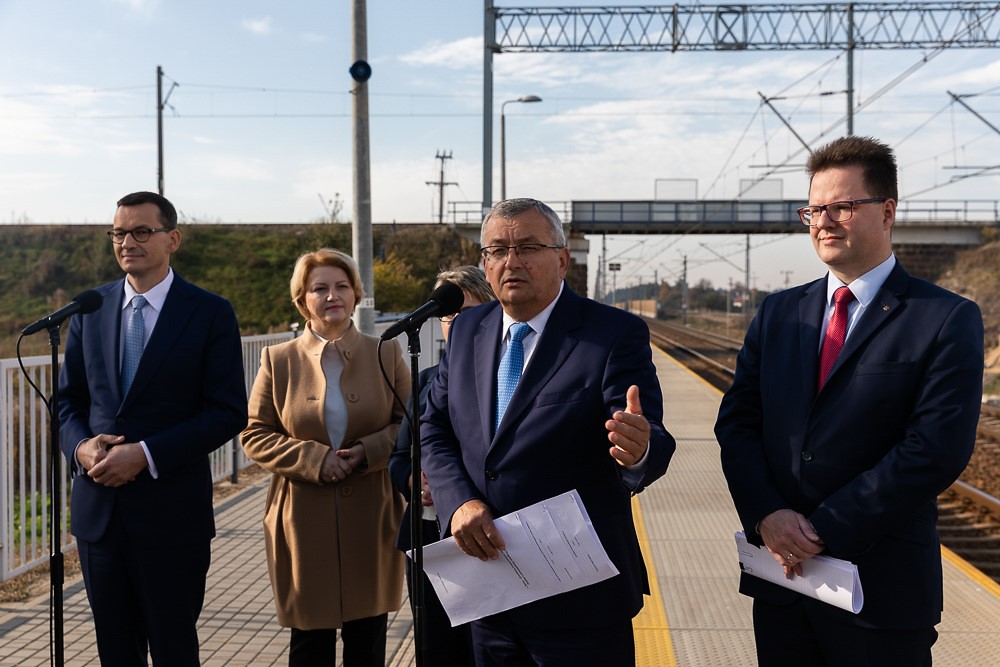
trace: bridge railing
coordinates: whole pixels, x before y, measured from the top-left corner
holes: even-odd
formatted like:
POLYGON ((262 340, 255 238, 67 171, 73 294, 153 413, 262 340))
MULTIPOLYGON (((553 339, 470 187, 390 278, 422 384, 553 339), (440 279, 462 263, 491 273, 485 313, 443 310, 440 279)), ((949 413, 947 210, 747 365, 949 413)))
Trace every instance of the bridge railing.
MULTIPOLYGON (((0 359, 0 581, 6 580, 46 562, 51 552, 51 531, 48 527, 48 507, 51 502, 50 471, 52 453, 48 411, 44 401, 32 390, 15 359, 0 359)), ((214 482, 230 478, 249 465, 238 439, 235 438, 209 455, 214 482)), ((259 368, 260 351, 263 347, 291 339, 293 332, 242 337, 244 376, 248 393, 259 368)), ((46 397, 51 395, 51 356, 35 356, 22 359, 27 375, 46 397)), ((62 470, 59 499, 63 524, 60 528, 62 549, 76 544, 69 532, 69 474, 64 456, 57 457, 62 470)))
MULTIPOLYGON (((572 229, 586 233, 621 233, 644 234, 673 233, 734 234, 751 233, 802 233, 809 230, 799 220, 797 209, 806 204, 804 200, 785 199, 781 200, 668 200, 598 201, 576 200, 571 202, 572 229)), ((896 220, 900 225, 911 225, 980 227, 1000 225, 1000 200, 904 200, 898 204, 896 220)))
POLYGON ((1000 200, 904 200, 899 202, 897 209, 897 222, 908 223, 966 224, 980 226, 984 223, 1000 224, 1000 200))

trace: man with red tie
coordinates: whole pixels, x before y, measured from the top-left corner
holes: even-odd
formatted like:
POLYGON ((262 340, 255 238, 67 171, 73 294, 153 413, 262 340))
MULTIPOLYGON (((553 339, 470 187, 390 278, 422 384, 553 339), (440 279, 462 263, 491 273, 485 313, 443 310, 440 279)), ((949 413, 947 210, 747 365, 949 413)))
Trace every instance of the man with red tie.
POLYGON ((872 138, 843 137, 821 148, 808 158, 809 205, 798 210, 802 222, 809 226, 815 251, 830 270, 824 278, 765 297, 747 333, 732 386, 723 398, 715 430, 730 491, 748 540, 769 550, 789 578, 802 575, 802 563, 821 553, 857 563, 864 594, 864 607, 857 616, 744 573, 739 590, 754 598, 754 629, 759 665, 929 665, 943 602, 936 496, 959 476, 972 454, 981 400, 984 338, 981 315, 977 304, 906 273, 891 251, 891 235, 898 200, 895 157, 888 146, 872 138))

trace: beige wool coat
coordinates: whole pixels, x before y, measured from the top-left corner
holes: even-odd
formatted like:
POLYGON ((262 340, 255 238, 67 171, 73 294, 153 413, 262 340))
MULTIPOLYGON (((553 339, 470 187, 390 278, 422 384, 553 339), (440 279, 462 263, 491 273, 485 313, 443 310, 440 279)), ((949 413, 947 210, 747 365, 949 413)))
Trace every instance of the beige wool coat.
MULTIPOLYGON (((379 615, 400 608, 403 577, 403 556, 394 546, 402 513, 402 499, 393 489, 386 467, 404 413, 383 380, 376 356, 377 338, 360 333, 353 325, 338 341, 325 342, 316 338, 307 323, 306 331, 295 340, 262 349, 260 368, 249 399, 249 422, 241 437, 246 455, 272 473, 264 517, 266 556, 280 626, 302 629, 341 628, 342 622, 379 615), (343 481, 326 484, 319 482, 321 464, 331 446, 324 418, 326 383, 320 358, 326 345, 334 345, 344 363, 340 386, 347 406, 348 422, 343 443, 361 442, 367 458, 367 470, 357 469, 343 481)), ((404 404, 410 394, 410 375, 395 339, 382 345, 382 362, 404 404)))

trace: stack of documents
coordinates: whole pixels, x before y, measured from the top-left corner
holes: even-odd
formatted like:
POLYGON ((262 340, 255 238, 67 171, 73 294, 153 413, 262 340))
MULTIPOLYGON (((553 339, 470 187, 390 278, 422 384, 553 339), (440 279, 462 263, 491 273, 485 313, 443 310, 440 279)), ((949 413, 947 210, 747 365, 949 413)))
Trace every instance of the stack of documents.
POLYGON ((735 534, 740 566, 744 572, 856 614, 861 611, 864 599, 857 566, 849 561, 821 555, 814 556, 801 563, 802 575, 795 575, 790 579, 786 579, 783 568, 766 548, 757 547, 747 542, 744 532, 740 531, 735 534))
POLYGON ((494 523, 507 546, 497 560, 484 562, 463 553, 451 537, 425 547, 423 553, 423 567, 453 625, 458 625, 544 598, 602 581, 619 573, 597 537, 578 492, 574 490, 495 519, 494 523))

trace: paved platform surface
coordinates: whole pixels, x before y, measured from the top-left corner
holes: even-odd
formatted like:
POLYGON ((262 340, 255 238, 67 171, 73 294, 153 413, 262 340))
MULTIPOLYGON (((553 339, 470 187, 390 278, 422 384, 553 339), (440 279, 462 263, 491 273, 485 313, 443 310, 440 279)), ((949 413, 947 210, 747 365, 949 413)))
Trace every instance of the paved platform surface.
MULTIPOLYGON (((668 357, 653 350, 665 397, 665 422, 678 441, 678 451, 665 477, 639 496, 640 532, 648 536, 646 547, 659 594, 636 620, 638 653, 643 667, 695 666, 716 667, 755 665, 749 600, 737 593, 738 568, 732 535, 739 527, 721 472, 717 446, 712 431, 720 394, 668 357)), ((277 627, 264 559, 261 522, 267 482, 266 478, 220 503, 216 507, 218 529, 204 610, 200 620, 203 666, 287 665, 288 631, 277 627)), ((934 654, 937 667, 1000 664, 1000 587, 968 569, 960 559, 945 553, 945 612, 934 654)), ((0 605, 0 667, 41 667, 51 663, 47 595, 25 603, 0 605)), ((65 665, 74 666, 98 665, 91 617, 81 579, 69 579, 64 587, 65 665)), ((405 600, 399 612, 390 616, 386 665, 401 667, 414 665, 410 612, 405 600)))

